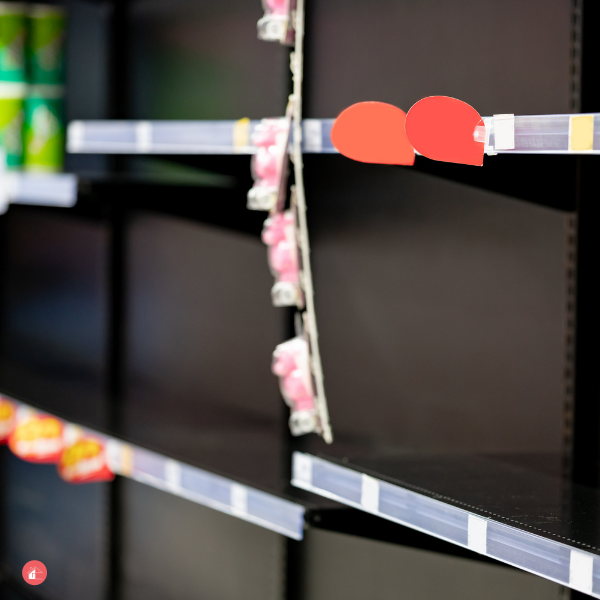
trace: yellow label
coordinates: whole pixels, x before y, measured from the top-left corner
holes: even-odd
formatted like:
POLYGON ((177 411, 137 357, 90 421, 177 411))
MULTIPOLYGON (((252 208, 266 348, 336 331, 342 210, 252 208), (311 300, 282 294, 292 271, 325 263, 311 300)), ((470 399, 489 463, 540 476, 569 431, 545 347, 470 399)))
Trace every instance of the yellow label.
POLYGON ((234 152, 241 153, 250 145, 250 118, 244 118, 235 122, 233 129, 233 140, 234 152))
POLYGON ((134 461, 134 457, 133 450, 129 445, 123 444, 121 448, 121 474, 125 476, 129 476, 133 473, 134 461))
POLYGON ((569 150, 573 152, 588 151, 593 151, 594 125, 594 115, 582 115, 580 116, 570 116, 570 129, 569 150))

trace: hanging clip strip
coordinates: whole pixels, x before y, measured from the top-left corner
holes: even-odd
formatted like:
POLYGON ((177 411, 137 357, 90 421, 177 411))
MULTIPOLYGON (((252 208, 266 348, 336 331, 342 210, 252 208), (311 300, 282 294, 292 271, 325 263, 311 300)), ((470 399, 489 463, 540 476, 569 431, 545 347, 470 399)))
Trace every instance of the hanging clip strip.
POLYGON ((296 13, 296 31, 293 66, 293 156, 300 246, 302 262, 304 291, 306 308, 305 319, 310 342, 311 364, 315 383, 316 399, 315 403, 319 418, 323 439, 328 443, 332 443, 333 439, 324 387, 322 364, 320 356, 317 325, 314 301, 314 295, 310 257, 310 249, 306 211, 306 201, 303 177, 302 134, 302 89, 303 67, 304 7, 304 0, 297 0, 296 13))

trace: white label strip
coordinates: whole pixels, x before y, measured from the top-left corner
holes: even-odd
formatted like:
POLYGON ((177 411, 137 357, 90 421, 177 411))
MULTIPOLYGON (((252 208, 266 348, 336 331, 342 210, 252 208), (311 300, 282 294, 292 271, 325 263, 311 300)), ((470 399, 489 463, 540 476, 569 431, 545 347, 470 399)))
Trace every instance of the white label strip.
POLYGON ((71 153, 78 153, 84 145, 85 129, 84 123, 80 121, 73 121, 68 125, 67 132, 67 151, 71 153))
POLYGON ((589 554, 575 550, 571 550, 570 557, 570 564, 569 583, 570 587, 587 594, 591 594, 593 587, 593 556, 589 554))
POLYGON ((361 502, 361 506, 368 512, 377 513, 379 512, 379 481, 367 475, 362 474, 361 502))
POLYGON ((120 441, 110 438, 106 441, 105 448, 107 465, 112 472, 116 474, 123 474, 122 456, 122 449, 123 445, 120 441))
POLYGON ((295 485, 302 484, 303 486, 312 486, 312 458, 308 455, 295 452, 293 456, 292 473, 292 478, 295 485))
POLYGON ((136 151, 139 153, 149 153, 152 148, 152 124, 148 121, 140 121, 135 125, 136 133, 136 151))
POLYGON ((322 124, 320 119, 305 119, 303 122, 303 130, 304 152, 309 152, 320 153, 322 150, 322 124))
POLYGON ((181 478, 182 468, 180 463, 176 461, 168 458, 165 462, 165 478, 168 489, 176 494, 181 488, 181 478))
POLYGON ((248 494, 246 487, 232 482, 230 490, 230 501, 233 512, 236 516, 244 516, 247 514, 248 494))
POLYGON ((515 148, 514 129, 515 119, 513 114, 502 114, 493 116, 494 130, 494 150, 509 150, 515 148))
POLYGON ((468 516, 468 548, 481 554, 487 554, 487 520, 481 518, 470 514, 468 516))

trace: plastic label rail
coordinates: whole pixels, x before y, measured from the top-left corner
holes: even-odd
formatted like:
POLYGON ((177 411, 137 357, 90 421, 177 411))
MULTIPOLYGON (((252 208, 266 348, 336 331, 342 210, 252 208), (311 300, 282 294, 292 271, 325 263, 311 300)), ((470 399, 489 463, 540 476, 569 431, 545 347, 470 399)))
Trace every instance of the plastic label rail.
POLYGON ((455 506, 451 504, 373 477, 355 470, 307 454, 295 452, 293 458, 293 475, 292 484, 298 487, 464 547, 569 587, 600 598, 600 557, 573 547, 565 543, 542 537, 455 506))
MULTIPOLYGON (((71 153, 138 154, 254 154, 257 149, 251 142, 251 134, 261 121, 242 119, 238 121, 75 121, 69 124, 67 134, 67 150, 71 153)), ((331 142, 330 132, 334 119, 304 119, 303 124, 303 152, 322 153, 337 153, 331 142)))
POLYGON ((57 174, 31 174, 11 172, 0 172, 0 214, 6 211, 9 203, 62 207, 68 208, 74 206, 77 201, 77 177, 72 174, 63 173, 57 174))
MULTIPOLYGON (((67 150, 72 153, 91 154, 254 154, 257 148, 251 144, 250 137, 255 127, 261 122, 242 119, 238 121, 74 121, 69 125, 67 133, 67 150)), ((496 143, 496 133, 492 128, 486 144, 486 151, 490 154, 600 154, 600 114, 580 115, 543 115, 515 116, 510 123, 514 148, 507 148, 505 143, 496 143)), ((338 154, 331 141, 331 128, 335 119, 303 119, 302 124, 302 148, 304 153, 325 154, 338 154)), ((491 124, 494 117, 483 117, 485 122, 491 124)))
MULTIPOLYGON (((67 135, 67 150, 72 153, 135 154, 252 154, 256 151, 250 140, 251 133, 261 121, 242 119, 238 121, 75 121, 69 124, 67 135)), ((548 115, 516 116, 503 120, 502 138, 492 125, 499 119, 492 117, 483 117, 489 131, 486 142, 486 153, 491 154, 509 153, 516 154, 600 154, 600 114, 548 115), (506 145, 507 137, 512 141, 506 145)), ((303 119, 303 153, 338 153, 331 141, 331 129, 335 119, 303 119)), ((484 139, 486 127, 473 132, 484 139)))

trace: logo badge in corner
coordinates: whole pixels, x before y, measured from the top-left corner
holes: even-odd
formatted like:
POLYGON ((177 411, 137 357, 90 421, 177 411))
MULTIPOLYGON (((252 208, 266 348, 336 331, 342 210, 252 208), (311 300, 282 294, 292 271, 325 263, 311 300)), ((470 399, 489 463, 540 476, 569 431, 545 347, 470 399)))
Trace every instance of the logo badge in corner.
POLYGON ((44 564, 39 561, 34 560, 26 563, 22 570, 22 575, 26 583, 33 585, 38 585, 44 582, 47 576, 47 570, 44 564))

